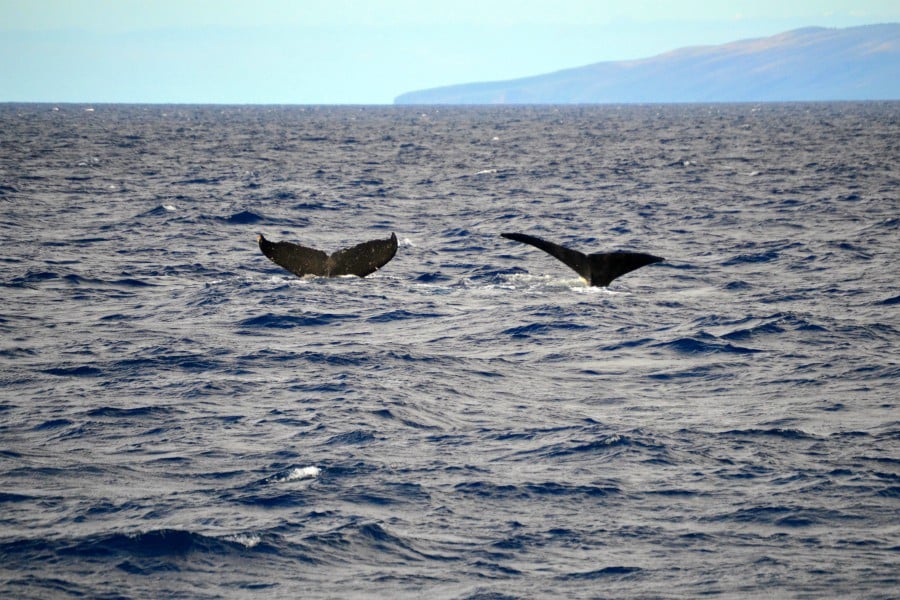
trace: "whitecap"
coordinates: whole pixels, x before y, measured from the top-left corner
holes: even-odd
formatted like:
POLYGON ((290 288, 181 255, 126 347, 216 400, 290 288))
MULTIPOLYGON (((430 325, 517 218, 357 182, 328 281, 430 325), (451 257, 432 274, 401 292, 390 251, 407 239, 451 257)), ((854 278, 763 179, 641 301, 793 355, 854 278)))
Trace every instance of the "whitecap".
POLYGON ((569 289, 576 294, 593 295, 615 295, 626 294, 626 292, 611 290, 607 287, 591 286, 586 285, 584 281, 582 280, 579 285, 572 285, 569 289))
POLYGON ((306 467, 298 467, 293 469, 282 476, 277 476, 273 477, 268 481, 271 483, 281 483, 301 480, 305 479, 316 478, 321 472, 320 468, 313 466, 308 466, 306 467))
POLYGON ((236 534, 225 537, 225 540, 239 544, 249 549, 258 545, 261 541, 261 536, 254 534, 236 534))
POLYGON ((281 285, 285 284, 304 283, 308 281, 313 276, 307 277, 285 277, 278 275, 271 275, 268 280, 269 283, 281 285))

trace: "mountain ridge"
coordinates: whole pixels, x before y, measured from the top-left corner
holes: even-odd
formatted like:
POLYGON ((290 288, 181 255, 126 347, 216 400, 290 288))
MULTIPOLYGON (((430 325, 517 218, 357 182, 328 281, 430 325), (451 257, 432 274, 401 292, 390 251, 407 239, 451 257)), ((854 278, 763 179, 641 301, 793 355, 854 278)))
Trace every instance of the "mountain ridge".
POLYGON ((513 80, 458 84, 409 92, 395 97, 394 104, 555 104, 778 101, 900 100, 900 23, 886 23, 836 29, 817 27, 800 28, 766 37, 745 39, 717 45, 683 47, 650 57, 623 61, 606 61, 513 80))

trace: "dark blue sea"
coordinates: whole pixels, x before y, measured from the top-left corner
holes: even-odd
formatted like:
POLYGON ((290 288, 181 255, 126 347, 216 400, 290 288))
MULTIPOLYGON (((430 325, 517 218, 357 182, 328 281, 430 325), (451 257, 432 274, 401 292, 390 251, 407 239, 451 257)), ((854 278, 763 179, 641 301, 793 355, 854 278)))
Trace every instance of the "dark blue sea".
POLYGON ((370 598, 489 599, 524 598, 897 598, 900 588, 900 103, 862 103, 534 107, 349 107, 0 105, 0 596, 7 598, 370 598), (329 252, 395 232, 401 244, 394 259, 368 278, 297 278, 262 256, 255 237, 297 242, 329 252), (587 252, 628 250, 666 257, 600 288, 589 287, 565 265, 535 248, 499 237, 502 232, 525 232, 587 252))

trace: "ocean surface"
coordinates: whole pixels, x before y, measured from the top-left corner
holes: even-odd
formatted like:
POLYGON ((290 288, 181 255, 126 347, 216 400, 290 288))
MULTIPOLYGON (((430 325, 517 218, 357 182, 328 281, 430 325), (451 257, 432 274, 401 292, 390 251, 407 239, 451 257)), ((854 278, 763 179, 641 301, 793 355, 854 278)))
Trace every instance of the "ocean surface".
POLYGON ((522 107, 348 107, 0 105, 0 340, 0 598, 698 598, 897 598, 900 588, 900 103, 522 107), (266 259, 257 248, 256 234, 332 251, 395 232, 401 244, 394 259, 368 278, 297 278, 266 259), (501 232, 526 232, 588 252, 626 250, 666 257, 600 288, 589 288, 565 265, 537 249, 501 238, 501 232))

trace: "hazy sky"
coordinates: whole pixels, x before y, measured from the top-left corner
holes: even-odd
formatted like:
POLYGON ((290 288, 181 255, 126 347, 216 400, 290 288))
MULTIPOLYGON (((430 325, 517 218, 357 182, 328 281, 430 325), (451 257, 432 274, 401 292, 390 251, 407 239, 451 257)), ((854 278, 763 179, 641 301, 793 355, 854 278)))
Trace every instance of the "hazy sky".
POLYGON ((900 21, 900 3, 896 0, 679 0, 671 1, 629 0, 356 0, 0 0, 0 101, 202 103, 385 104, 401 93, 438 86, 530 76, 601 61, 643 58, 683 46, 720 43, 770 35, 805 26, 841 27, 900 21))

